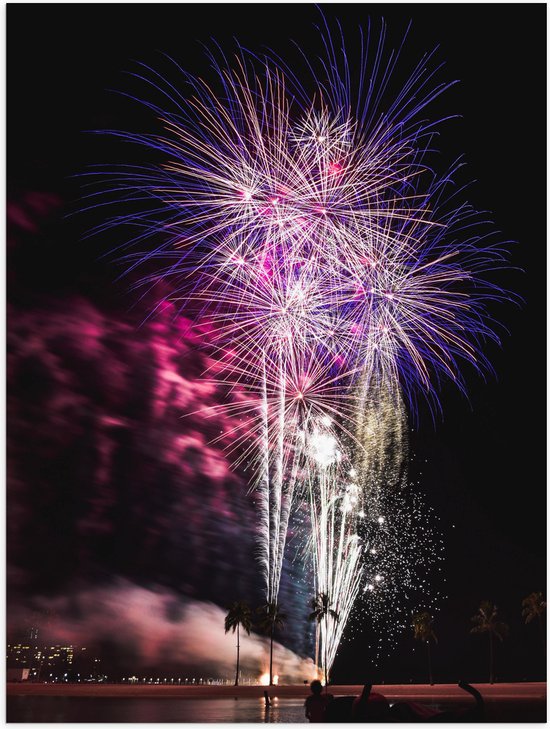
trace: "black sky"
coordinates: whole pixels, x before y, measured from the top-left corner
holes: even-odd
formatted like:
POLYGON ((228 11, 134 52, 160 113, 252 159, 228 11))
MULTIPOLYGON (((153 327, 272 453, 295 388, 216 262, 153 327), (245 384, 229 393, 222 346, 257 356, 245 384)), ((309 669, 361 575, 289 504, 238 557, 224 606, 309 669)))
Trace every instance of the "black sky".
MULTIPOLYGON (((426 409, 411 436, 412 472, 442 520, 447 547, 446 590, 450 598, 442 606, 439 627, 441 650, 439 669, 451 678, 455 666, 469 670, 479 662, 479 646, 467 634, 469 617, 483 598, 495 599, 512 627, 509 652, 502 665, 511 678, 530 674, 526 659, 532 638, 521 625, 520 600, 533 590, 545 590, 546 567, 545 422, 546 382, 545 344, 546 198, 545 181, 546 7, 526 4, 409 5, 331 4, 322 6, 327 18, 339 18, 348 39, 369 16, 376 24, 382 16, 388 23, 390 41, 398 42, 411 19, 412 27, 403 57, 403 66, 439 44, 439 58, 446 62, 441 78, 461 80, 434 107, 434 114, 460 114, 462 118, 448 122, 438 143, 447 162, 464 152, 468 178, 476 181, 468 197, 479 208, 489 211, 504 240, 513 240, 511 265, 519 270, 500 273, 499 282, 525 299, 521 308, 512 305, 495 308, 495 315, 507 328, 501 349, 491 345, 487 352, 497 375, 485 381, 468 372, 469 402, 447 386, 441 395, 444 417, 434 424, 426 409)), ((22 227, 8 241, 9 329, 14 330, 38 309, 44 312, 80 295, 106 314, 137 323, 141 312, 127 313, 133 301, 124 284, 114 281, 116 270, 111 261, 97 260, 106 242, 79 240, 91 220, 64 216, 79 207, 79 181, 73 177, 95 162, 117 162, 109 155, 122 153, 103 138, 85 134, 85 130, 146 125, 148 116, 111 90, 126 90, 134 60, 157 66, 164 51, 194 73, 208 72, 200 44, 215 39, 224 48, 236 37, 243 46, 260 50, 267 45, 284 55, 292 38, 307 48, 320 15, 313 5, 292 4, 272 5, 52 5, 8 5, 8 198, 35 218, 36 230, 22 227), (43 211, 29 195, 46 194, 43 211)), ((410 643, 402 642, 400 667, 386 666, 386 676, 403 676, 415 666, 410 643)), ((353 666, 362 661, 348 644, 335 668, 343 680, 352 677, 344 659, 353 655, 353 666)), ((20 409, 34 396, 27 386, 16 389, 20 409)), ((32 456, 20 442, 21 458, 32 456)), ((41 504, 48 517, 48 499, 41 504)), ((34 535, 26 534, 31 549, 34 535)))

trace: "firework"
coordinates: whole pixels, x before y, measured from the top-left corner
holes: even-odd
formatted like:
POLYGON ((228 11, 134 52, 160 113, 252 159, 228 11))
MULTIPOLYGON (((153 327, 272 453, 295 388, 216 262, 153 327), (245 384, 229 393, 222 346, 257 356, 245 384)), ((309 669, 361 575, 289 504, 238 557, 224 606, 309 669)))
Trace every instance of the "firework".
MULTIPOLYGON (((414 409, 419 392, 436 405, 439 381, 446 376, 463 388, 462 362, 481 370, 488 366, 479 347, 486 338, 496 339, 486 304, 503 293, 483 277, 504 262, 504 251, 478 226, 481 218, 469 205, 454 202, 457 165, 437 176, 428 165, 435 122, 425 120, 424 108, 449 85, 436 83, 432 55, 425 56, 392 99, 388 87, 399 53, 383 64, 385 27, 376 41, 364 42, 356 63, 358 84, 352 84, 345 46, 337 54, 328 34, 324 36, 325 56, 316 71, 306 58, 310 78, 303 86, 288 65, 272 54, 262 60, 240 48, 232 64, 211 56, 213 75, 211 84, 182 73, 182 91, 147 68, 139 74, 168 100, 169 108, 148 104, 164 125, 160 136, 120 135, 155 151, 163 160, 161 166, 122 168, 111 175, 111 190, 117 199, 123 196, 130 210, 105 224, 128 222, 138 231, 123 258, 130 269, 154 266, 136 285, 150 287, 161 278, 171 282, 174 303, 209 324, 209 345, 218 364, 214 380, 233 396, 227 408, 239 422, 246 418, 248 429, 235 425, 234 460, 250 469, 259 509, 259 558, 264 576, 267 602, 277 602, 289 518, 296 498, 308 499, 317 591, 329 596, 341 618, 319 624, 326 667, 331 664, 365 572, 365 549, 377 549, 358 522, 378 512, 390 482, 399 483, 405 450, 404 406, 414 409)), ((366 591, 374 592, 376 576, 366 591)))
POLYGON ((323 619, 318 622, 317 637, 316 664, 321 666, 327 680, 339 644, 359 590, 362 576, 362 543, 357 532, 356 520, 361 502, 361 490, 356 481, 354 469, 349 470, 345 456, 338 448, 337 442, 326 427, 314 429, 309 438, 309 450, 318 467, 316 473, 311 468, 309 473, 316 476, 309 484, 311 536, 316 595, 325 603, 323 619))

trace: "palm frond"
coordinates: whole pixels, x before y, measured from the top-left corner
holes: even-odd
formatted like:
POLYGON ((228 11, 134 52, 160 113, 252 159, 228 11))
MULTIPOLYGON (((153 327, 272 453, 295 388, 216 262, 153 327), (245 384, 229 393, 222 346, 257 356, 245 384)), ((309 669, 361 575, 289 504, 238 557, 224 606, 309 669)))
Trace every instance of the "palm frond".
POLYGON ((495 636, 501 641, 509 634, 509 626, 503 621, 499 619, 498 607, 487 599, 481 602, 476 614, 471 617, 471 621, 474 625, 470 630, 471 634, 485 633, 489 633, 495 636))
POLYGON ((246 602, 240 601, 232 604, 225 618, 224 624, 226 633, 230 631, 235 632, 239 624, 249 635, 252 625, 252 613, 250 608, 246 602))

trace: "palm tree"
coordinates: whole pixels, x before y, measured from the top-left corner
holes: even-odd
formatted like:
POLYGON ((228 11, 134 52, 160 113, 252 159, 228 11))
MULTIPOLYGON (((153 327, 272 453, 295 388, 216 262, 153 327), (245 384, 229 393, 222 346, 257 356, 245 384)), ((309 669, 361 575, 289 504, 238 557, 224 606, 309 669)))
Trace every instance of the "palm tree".
POLYGON ((522 614, 525 620, 525 624, 532 622, 536 617, 542 642, 545 651, 545 644, 543 627, 542 616, 546 609, 546 602, 542 592, 533 592, 525 598, 522 602, 523 609, 522 614))
POLYGON ((537 617, 538 622, 540 623, 542 615, 546 609, 546 603, 542 592, 533 592, 522 601, 523 610, 522 611, 522 615, 525 619, 525 623, 527 624, 537 617))
POLYGON ((509 632, 509 626, 504 622, 499 619, 498 608, 491 602, 486 600, 481 602, 477 612, 471 619, 474 624, 470 631, 472 633, 487 633, 489 638, 489 671, 490 683, 494 684, 493 661, 493 641, 495 636, 502 642, 509 632))
POLYGON ((437 637, 433 629, 433 618, 428 612, 424 611, 412 615, 412 624, 414 636, 415 639, 425 643, 427 647, 429 680, 431 686, 434 684, 433 680, 431 656, 431 641, 437 643, 437 637))
POLYGON ((235 686, 237 686, 239 681, 240 638, 240 625, 250 634, 250 630, 252 626, 252 614, 250 608, 246 602, 239 601, 233 603, 228 612, 225 618, 225 634, 231 629, 233 633, 237 630, 237 658, 236 669, 235 686))
POLYGON ((273 600, 258 608, 257 611, 261 616, 259 624, 260 628, 270 635, 270 652, 269 675, 269 685, 273 685, 273 644, 274 632, 276 628, 283 628, 286 615, 280 611, 280 607, 275 600, 273 600))
POLYGON ((335 610, 330 607, 330 599, 328 594, 320 591, 312 600, 310 604, 312 611, 308 617, 309 621, 316 621, 319 625, 324 619, 325 623, 324 660, 325 686, 326 688, 328 685, 327 645, 328 631, 328 616, 332 617, 337 623, 339 620, 339 615, 335 610))

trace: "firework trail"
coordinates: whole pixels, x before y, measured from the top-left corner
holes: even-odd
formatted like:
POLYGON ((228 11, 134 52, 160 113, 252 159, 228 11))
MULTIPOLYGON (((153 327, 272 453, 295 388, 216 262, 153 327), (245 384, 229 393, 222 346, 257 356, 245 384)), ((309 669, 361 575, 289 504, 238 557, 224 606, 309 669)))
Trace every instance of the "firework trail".
POLYGON ((390 595, 395 608, 399 602, 398 586, 411 590, 417 579, 414 560, 396 561, 396 555, 405 555, 406 549, 400 541, 414 536, 417 544, 422 544, 426 566, 437 560, 432 548, 432 533, 425 527, 424 539, 418 538, 419 525, 406 522, 408 512, 405 499, 396 497, 406 477, 407 446, 406 417, 402 403, 396 402, 389 393, 380 389, 370 393, 364 408, 359 413, 356 443, 349 445, 349 437, 338 440, 332 420, 326 417, 316 421, 312 430, 303 434, 309 461, 304 480, 311 512, 303 556, 311 555, 315 578, 315 594, 324 598, 328 608, 317 626, 316 663, 328 677, 344 632, 362 585, 365 596, 363 607, 369 602, 369 618, 383 627, 384 604, 380 593, 387 599, 390 595))
POLYGON ((172 300, 210 326, 209 347, 222 366, 215 381, 231 393, 243 391, 226 406, 237 421, 250 420, 248 435, 237 425, 232 449, 236 461, 251 470, 251 486, 258 494, 260 538, 258 555, 265 578, 266 601, 277 601, 289 517, 298 494, 309 498, 317 591, 328 594, 343 617, 319 628, 330 665, 361 582, 365 549, 356 511, 370 516, 380 508, 381 484, 399 480, 399 460, 403 458, 405 404, 414 412, 419 393, 438 408, 437 391, 441 380, 448 377, 463 389, 462 364, 466 361, 479 370, 489 367, 480 349, 486 339, 497 340, 486 305, 504 294, 484 276, 504 263, 506 253, 480 225, 484 219, 466 203, 457 202, 460 191, 453 183, 460 163, 438 176, 428 164, 437 122, 426 121, 424 109, 451 84, 437 83, 433 53, 424 56, 392 98, 388 89, 401 51, 385 53, 385 26, 377 35, 369 25, 356 58, 348 57, 343 38, 332 39, 329 31, 321 33, 325 55, 314 63, 304 56, 307 82, 272 53, 262 59, 239 47, 231 63, 220 53, 211 54, 212 83, 197 79, 178 68, 182 82, 175 86, 144 65, 136 75, 163 100, 144 102, 161 121, 164 130, 157 136, 111 132, 154 151, 164 161, 147 167, 122 167, 111 174, 108 204, 123 198, 128 211, 105 222, 105 228, 127 222, 136 232, 122 257, 128 269, 146 270, 135 286, 149 289, 161 279, 172 283, 172 300), (342 455, 325 463, 318 453, 329 448, 342 455), (349 481, 354 463, 359 476, 349 481))
POLYGON ((316 663, 327 677, 336 655, 336 651, 359 590, 362 573, 362 545, 356 530, 356 521, 361 490, 353 478, 358 474, 346 462, 345 456, 338 448, 338 443, 329 430, 330 422, 326 421, 323 430, 316 428, 309 436, 309 448, 312 459, 318 464, 317 472, 309 469, 309 476, 316 475, 315 479, 308 482, 309 492, 311 531, 310 541, 313 558, 315 581, 315 594, 325 600, 325 616, 318 621, 317 632, 316 663))

